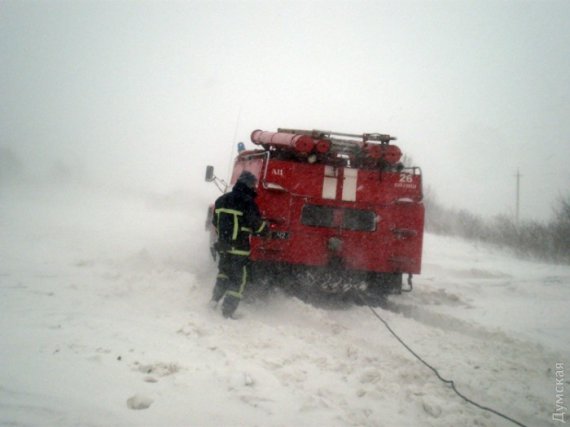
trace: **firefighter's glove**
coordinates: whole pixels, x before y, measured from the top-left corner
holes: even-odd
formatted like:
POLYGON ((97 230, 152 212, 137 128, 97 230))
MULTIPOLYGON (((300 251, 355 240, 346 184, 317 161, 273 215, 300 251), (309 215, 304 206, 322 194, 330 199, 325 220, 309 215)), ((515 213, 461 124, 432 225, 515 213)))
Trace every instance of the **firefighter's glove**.
POLYGON ((264 225, 263 227, 256 235, 265 239, 269 237, 270 235, 270 222, 266 220, 264 221, 264 225))

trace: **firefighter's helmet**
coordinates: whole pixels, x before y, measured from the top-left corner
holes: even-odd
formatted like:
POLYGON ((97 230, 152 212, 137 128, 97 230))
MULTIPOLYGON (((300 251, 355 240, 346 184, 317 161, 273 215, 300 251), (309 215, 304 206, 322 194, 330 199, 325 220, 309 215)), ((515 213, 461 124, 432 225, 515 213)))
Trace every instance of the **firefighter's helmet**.
POLYGON ((257 182, 257 178, 251 172, 247 171, 243 171, 240 175, 237 181, 238 182, 240 182, 244 184, 248 187, 254 189, 257 182))

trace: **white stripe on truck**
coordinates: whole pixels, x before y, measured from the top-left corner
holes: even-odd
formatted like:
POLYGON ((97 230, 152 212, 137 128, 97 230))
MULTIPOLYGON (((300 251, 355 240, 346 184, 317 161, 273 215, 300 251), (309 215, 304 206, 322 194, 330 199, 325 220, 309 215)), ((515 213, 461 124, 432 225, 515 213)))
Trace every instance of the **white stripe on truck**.
POLYGON ((352 169, 344 168, 344 179, 342 193, 342 200, 347 201, 356 201, 357 180, 357 176, 358 170, 356 169, 352 169))
POLYGON ((322 199, 336 199, 337 179, 336 174, 333 166, 325 166, 324 170, 324 174, 322 194, 322 199))

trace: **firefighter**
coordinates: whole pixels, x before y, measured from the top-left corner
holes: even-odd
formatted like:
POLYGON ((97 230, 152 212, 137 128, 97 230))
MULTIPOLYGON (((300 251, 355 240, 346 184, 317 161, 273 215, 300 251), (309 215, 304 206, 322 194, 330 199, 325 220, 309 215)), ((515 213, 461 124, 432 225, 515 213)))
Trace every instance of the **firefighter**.
POLYGON ((240 175, 231 192, 224 194, 216 200, 212 222, 216 230, 218 238, 216 245, 216 249, 219 254, 218 274, 214 288, 210 305, 216 307, 219 301, 223 298, 222 309, 223 316, 231 319, 243 295, 248 278, 250 247, 249 237, 253 234, 258 235, 264 235, 267 231, 267 224, 261 217, 258 206, 255 201, 257 179, 250 171, 243 171, 240 175))

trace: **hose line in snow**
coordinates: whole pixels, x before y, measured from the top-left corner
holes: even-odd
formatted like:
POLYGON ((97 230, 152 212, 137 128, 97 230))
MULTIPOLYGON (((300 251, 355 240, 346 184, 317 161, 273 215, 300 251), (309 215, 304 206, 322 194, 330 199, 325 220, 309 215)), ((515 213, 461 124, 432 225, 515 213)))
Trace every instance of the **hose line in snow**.
POLYGON ((468 403, 473 405, 483 410, 490 412, 511 422, 521 427, 527 427, 527 426, 516 420, 489 407, 484 406, 470 399, 457 390, 454 381, 443 378, 438 371, 424 360, 399 337, 388 324, 376 311, 370 304, 369 305, 358 290, 357 294, 361 302, 369 308, 375 317, 379 319, 393 336, 417 359, 434 373, 439 380, 450 386, 453 391, 461 398, 468 403))

